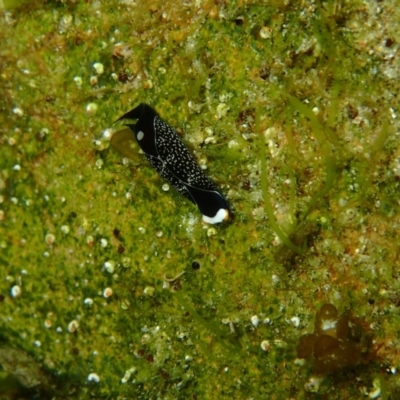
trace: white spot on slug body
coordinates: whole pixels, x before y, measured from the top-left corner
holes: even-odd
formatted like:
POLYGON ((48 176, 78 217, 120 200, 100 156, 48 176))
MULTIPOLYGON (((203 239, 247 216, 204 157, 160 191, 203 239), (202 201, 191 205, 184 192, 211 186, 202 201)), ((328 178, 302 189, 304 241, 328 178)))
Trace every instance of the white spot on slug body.
POLYGON ((137 134, 137 140, 140 141, 143 139, 144 135, 145 134, 141 131, 140 130, 137 134))

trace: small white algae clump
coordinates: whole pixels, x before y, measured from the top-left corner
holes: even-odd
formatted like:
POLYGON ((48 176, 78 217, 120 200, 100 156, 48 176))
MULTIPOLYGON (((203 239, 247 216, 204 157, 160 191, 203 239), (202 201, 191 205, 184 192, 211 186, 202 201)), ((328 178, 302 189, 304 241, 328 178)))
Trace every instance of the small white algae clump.
POLYGON ((126 384, 132 375, 136 370, 136 369, 137 368, 133 367, 129 369, 125 372, 125 373, 124 377, 121 379, 121 383, 125 384, 125 382, 126 384))
POLYGON ((87 380, 90 382, 92 382, 96 383, 100 382, 100 378, 98 374, 94 373, 90 373, 88 376, 87 380))
POLYGON ((79 322, 76 320, 72 320, 68 325, 68 331, 71 333, 73 333, 77 331, 79 327, 79 322))
POLYGON ((104 65, 101 63, 97 62, 93 64, 93 65, 94 70, 95 68, 96 74, 100 75, 104 73, 104 65))
POLYGON ((112 273, 114 272, 115 268, 115 262, 110 260, 111 261, 106 261, 104 264, 104 268, 107 272, 111 274, 112 273))
POLYGON ((12 297, 15 298, 17 298, 21 296, 22 292, 21 287, 18 285, 16 285, 12 287, 10 292, 12 297))
POLYGON ((49 245, 53 244, 54 243, 56 239, 54 234, 50 233, 47 233, 45 237, 45 242, 49 245))

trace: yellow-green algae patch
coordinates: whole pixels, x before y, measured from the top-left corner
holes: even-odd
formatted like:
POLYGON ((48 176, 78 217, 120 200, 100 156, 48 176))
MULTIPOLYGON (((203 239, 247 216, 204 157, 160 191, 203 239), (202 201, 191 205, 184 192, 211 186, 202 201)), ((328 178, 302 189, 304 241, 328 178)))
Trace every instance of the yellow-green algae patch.
POLYGON ((156 2, 120 1, 1 2, 0 29, 0 332, 2 353, 15 355, 15 370, 29 359, 29 376, 13 373, 10 364, 2 363, 0 390, 5 398, 37 396, 59 398, 317 398, 399 397, 399 259, 398 255, 400 151, 399 142, 399 18, 397 2, 245 1, 156 2), (129 163, 107 147, 113 120, 142 101, 152 105, 179 134, 229 200, 235 217, 228 223, 212 228, 203 226, 197 208, 172 190, 162 190, 163 181, 141 156, 129 163), (351 372, 351 381, 341 370, 316 375, 296 361, 296 349, 301 335, 312 331, 313 315, 328 302, 342 312, 347 310, 369 327, 376 359, 351 372))

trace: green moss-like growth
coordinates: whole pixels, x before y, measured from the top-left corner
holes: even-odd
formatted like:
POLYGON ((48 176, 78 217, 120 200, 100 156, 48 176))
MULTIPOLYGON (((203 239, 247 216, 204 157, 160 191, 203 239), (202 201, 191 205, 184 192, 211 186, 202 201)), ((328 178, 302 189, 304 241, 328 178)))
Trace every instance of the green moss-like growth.
MULTIPOLYGON (((355 398, 373 393, 377 381, 393 399, 399 398, 400 341, 398 232, 400 224, 398 201, 400 168, 399 115, 400 71, 397 54, 400 29, 397 1, 214 1, 60 1, 30 2, 0 1, 0 183, 0 333, 4 347, 28 356, 35 374, 47 377, 42 391, 56 398, 152 398, 175 399, 328 397, 332 399, 355 398), (133 164, 109 148, 111 132, 121 128, 112 122, 143 101, 151 105, 175 129, 229 201, 235 218, 212 229, 202 224, 197 208, 172 190, 164 192, 162 179, 134 149, 133 164), (352 385, 341 385, 334 372, 311 392, 303 387, 309 371, 296 363, 296 346, 317 309, 326 303, 339 304, 370 325, 379 362, 357 367, 352 385)), ((350 342, 365 337, 355 331, 347 336, 350 342)), ((2 370, 2 383, 12 374, 2 370)), ((329 345, 321 346, 326 357, 329 345)))

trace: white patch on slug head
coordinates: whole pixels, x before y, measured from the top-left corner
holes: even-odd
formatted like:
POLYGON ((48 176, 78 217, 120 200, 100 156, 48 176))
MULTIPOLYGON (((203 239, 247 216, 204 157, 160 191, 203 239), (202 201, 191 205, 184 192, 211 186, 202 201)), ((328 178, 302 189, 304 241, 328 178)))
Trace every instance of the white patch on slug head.
POLYGON ((203 215, 203 217, 202 218, 205 223, 214 224, 220 223, 229 218, 229 211, 225 209, 220 209, 214 217, 210 217, 203 215))

